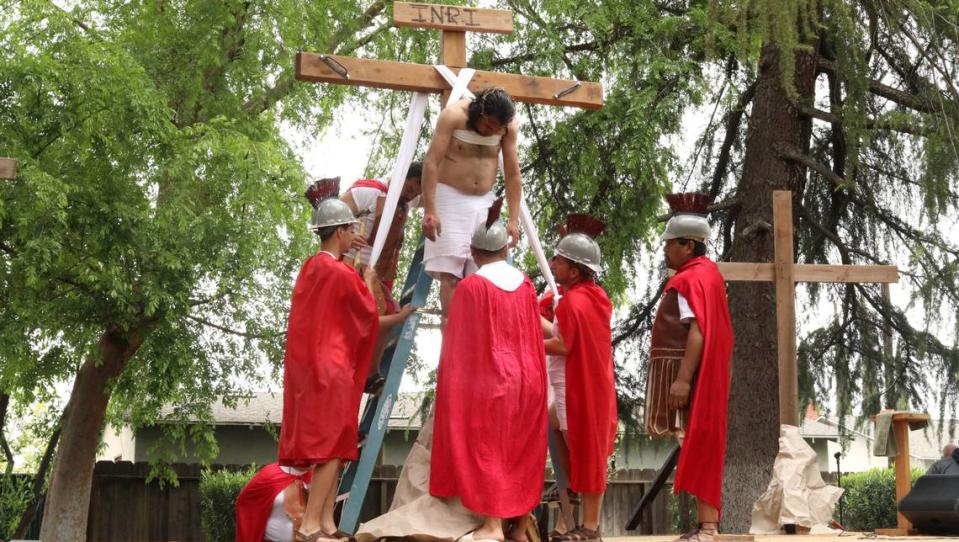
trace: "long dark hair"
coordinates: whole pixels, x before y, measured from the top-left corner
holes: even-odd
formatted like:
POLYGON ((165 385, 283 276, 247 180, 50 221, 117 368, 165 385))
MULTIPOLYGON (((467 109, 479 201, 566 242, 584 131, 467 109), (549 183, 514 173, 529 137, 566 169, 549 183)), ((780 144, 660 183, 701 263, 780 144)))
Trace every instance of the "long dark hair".
POLYGON ((515 108, 512 99, 506 91, 500 88, 485 88, 469 103, 467 111, 468 116, 466 125, 470 130, 477 131, 476 124, 481 116, 488 115, 494 117, 505 127, 512 121, 515 115, 515 108))

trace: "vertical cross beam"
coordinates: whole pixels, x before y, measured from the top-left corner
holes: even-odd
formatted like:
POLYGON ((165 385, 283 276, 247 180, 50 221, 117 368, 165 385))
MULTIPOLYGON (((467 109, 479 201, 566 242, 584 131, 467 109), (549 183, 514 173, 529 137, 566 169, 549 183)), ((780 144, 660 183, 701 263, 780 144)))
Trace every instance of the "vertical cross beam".
POLYGON ((10 158, 4 158, 0 157, 0 179, 9 180, 15 179, 17 176, 17 160, 10 158))
POLYGON ((773 191, 775 293, 776 297, 779 387, 780 423, 798 426, 798 379, 796 363, 797 356, 796 335, 794 257, 792 207, 792 193, 788 191, 773 191))
MULTIPOLYGON (((454 30, 441 30, 439 65, 440 64, 453 68, 459 68, 466 67, 467 63, 466 52, 466 32, 454 30)), ((441 108, 445 108, 448 102, 452 90, 447 90, 442 92, 441 104, 441 108)))

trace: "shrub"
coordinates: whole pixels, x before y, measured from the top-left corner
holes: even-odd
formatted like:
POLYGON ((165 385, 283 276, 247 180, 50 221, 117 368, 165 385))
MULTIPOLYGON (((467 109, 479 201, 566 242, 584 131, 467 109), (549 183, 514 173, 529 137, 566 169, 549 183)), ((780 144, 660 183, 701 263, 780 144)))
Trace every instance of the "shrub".
POLYGON ((7 476, 0 474, 0 540, 5 540, 11 538, 17 526, 24 511, 32 499, 32 476, 16 474, 7 476))
MULTIPOLYGON (((841 485, 845 490, 842 500, 844 522, 847 529, 853 531, 871 531, 878 528, 894 528, 897 524, 897 509, 895 497, 895 474, 892 468, 882 469, 878 468, 867 471, 842 475, 841 485)), ((912 474, 913 482, 925 472, 921 469, 913 469, 912 474)))
POLYGON ((248 469, 235 472, 224 470, 215 471, 205 470, 202 475, 199 487, 201 511, 201 523, 208 542, 233 542, 235 538, 235 509, 237 497, 242 489, 252 477, 256 471, 256 467, 252 466, 248 469))

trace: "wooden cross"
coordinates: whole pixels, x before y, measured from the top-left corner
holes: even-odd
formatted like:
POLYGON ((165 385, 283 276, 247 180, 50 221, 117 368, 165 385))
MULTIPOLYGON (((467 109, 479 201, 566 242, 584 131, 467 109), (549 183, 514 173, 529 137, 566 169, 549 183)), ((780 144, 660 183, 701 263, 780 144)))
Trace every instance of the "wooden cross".
POLYGON ((887 283, 898 283, 898 267, 890 265, 842 265, 796 264, 793 259, 792 193, 788 191, 773 191, 773 198, 775 259, 773 263, 719 262, 718 266, 726 281, 775 281, 776 291, 780 420, 782 424, 799 426, 797 355, 795 305, 795 282, 887 283))
POLYGON ((15 179, 17 175, 17 160, 10 158, 4 158, 0 157, 0 179, 7 180, 15 179))
MULTIPOLYGON (((441 103, 444 107, 449 98, 451 87, 444 77, 431 65, 356 58, 344 56, 298 52, 295 62, 295 76, 297 80, 429 93, 442 93, 441 103)), ((441 51, 438 63, 446 66, 457 76, 461 68, 467 67, 466 32, 509 33, 513 31, 512 12, 508 10, 488 9, 432 4, 395 2, 393 10, 394 26, 441 29, 441 51)), ((467 86, 474 94, 485 88, 494 87, 502 88, 517 102, 596 109, 604 105, 601 83, 576 81, 476 70, 467 86)), ((358 488, 358 493, 349 497, 361 503, 365 495, 365 488, 358 488)), ((357 518, 352 516, 345 519, 345 530, 352 530, 357 518)), ((565 489, 561 486, 560 494, 565 497, 565 489)))
MULTIPOLYGON (((451 86, 431 65, 367 59, 301 52, 296 55, 295 77, 299 80, 431 93, 443 93, 444 106, 451 86)), ((438 29, 442 31, 439 63, 448 66, 455 73, 466 65, 466 32, 512 33, 512 11, 431 4, 395 2, 393 15, 395 26, 438 29)), ((601 83, 574 81, 497 72, 476 71, 468 87, 474 93, 486 87, 501 87, 516 101, 530 103, 597 109, 604 104, 601 83)))

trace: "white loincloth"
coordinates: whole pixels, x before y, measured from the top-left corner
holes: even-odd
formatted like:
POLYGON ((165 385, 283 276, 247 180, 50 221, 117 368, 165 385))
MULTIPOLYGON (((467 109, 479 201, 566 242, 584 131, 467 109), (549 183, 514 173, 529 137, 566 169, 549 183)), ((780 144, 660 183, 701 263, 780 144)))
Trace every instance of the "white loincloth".
MULTIPOLYGON (((555 408, 559 424, 561 430, 568 430, 567 414, 566 407, 566 356, 547 355, 547 372, 550 385, 548 389, 549 402, 550 406, 555 408)), ((557 320, 554 319, 553 326, 553 336, 561 339, 560 330, 557 320)))
POLYGON ((434 278, 439 278, 440 273, 448 273, 458 278, 462 278, 476 271, 477 267, 470 254, 470 242, 475 229, 487 218, 488 210, 495 198, 491 192, 483 195, 467 194, 451 186, 441 183, 437 183, 435 198, 436 213, 441 225, 441 232, 436 241, 426 240, 424 251, 424 262, 427 273, 434 278))

